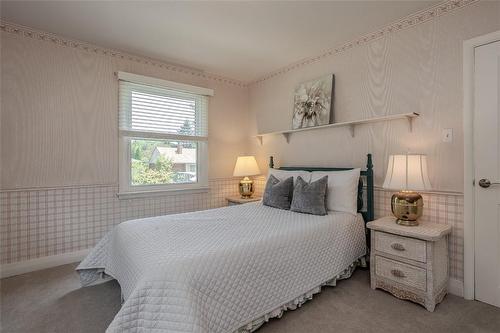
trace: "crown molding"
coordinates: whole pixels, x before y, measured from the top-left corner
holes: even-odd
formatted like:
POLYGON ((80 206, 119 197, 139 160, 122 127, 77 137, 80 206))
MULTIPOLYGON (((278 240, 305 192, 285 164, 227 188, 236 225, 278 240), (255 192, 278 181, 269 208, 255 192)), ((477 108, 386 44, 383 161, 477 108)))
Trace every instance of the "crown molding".
POLYGON ((191 68, 172 64, 159 60, 143 56, 133 54, 99 46, 89 43, 77 40, 67 38, 51 33, 39 30, 0 19, 0 31, 3 32, 16 35, 25 38, 51 43, 58 46, 72 48, 77 50, 118 59, 121 59, 157 67, 170 71, 203 78, 221 83, 237 86, 243 88, 247 87, 247 83, 237 80, 191 68))
POLYGON ((248 86, 256 85, 270 79, 300 68, 317 62, 325 58, 339 54, 350 50, 356 47, 364 45, 386 36, 418 25, 474 3, 481 1, 479 0, 448 0, 441 3, 407 16, 377 30, 342 44, 336 47, 328 49, 315 56, 306 58, 271 72, 257 79, 247 83, 248 86))
POLYGON ((191 68, 172 64, 159 60, 143 56, 136 55, 112 49, 102 47, 85 42, 66 38, 58 35, 9 22, 0 19, 0 31, 28 38, 52 43, 59 46, 68 47, 95 54, 117 58, 154 66, 174 72, 186 74, 244 88, 259 84, 272 78, 285 74, 289 72, 317 62, 325 58, 346 52, 356 47, 364 45, 386 36, 418 25, 472 4, 482 0, 447 0, 441 3, 407 16, 377 30, 352 40, 343 43, 338 46, 323 51, 318 55, 306 58, 266 74, 255 80, 246 82, 191 68))

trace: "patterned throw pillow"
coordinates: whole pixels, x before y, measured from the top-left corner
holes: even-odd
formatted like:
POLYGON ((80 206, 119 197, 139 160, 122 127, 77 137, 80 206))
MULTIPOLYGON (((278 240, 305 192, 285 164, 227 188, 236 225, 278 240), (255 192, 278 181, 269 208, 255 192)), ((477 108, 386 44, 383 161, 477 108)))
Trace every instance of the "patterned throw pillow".
POLYGON ((326 204, 326 196, 328 184, 328 176, 325 176, 313 182, 309 183, 305 182, 300 176, 296 179, 296 184, 293 193, 293 197, 291 205, 291 210, 296 212, 305 213, 316 215, 327 215, 326 204))
POLYGON ((293 177, 290 177, 282 181, 278 180, 277 178, 272 175, 270 175, 266 184, 263 196, 263 204, 268 206, 282 209, 289 210, 290 208, 293 192, 293 177))

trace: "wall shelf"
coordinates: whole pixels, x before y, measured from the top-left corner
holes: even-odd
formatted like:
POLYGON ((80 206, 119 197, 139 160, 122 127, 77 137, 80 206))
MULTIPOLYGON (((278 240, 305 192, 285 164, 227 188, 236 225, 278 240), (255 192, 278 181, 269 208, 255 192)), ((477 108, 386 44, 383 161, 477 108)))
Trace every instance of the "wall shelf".
POLYGON ((401 114, 391 115, 360 120, 351 121, 335 123, 326 125, 290 130, 272 132, 266 133, 262 133, 255 136, 259 141, 262 146, 263 140, 263 136, 274 135, 283 135, 288 143, 291 134, 299 132, 306 131, 322 129, 326 128, 345 127, 349 127, 352 138, 355 136, 355 126, 371 123, 405 119, 408 121, 409 131, 412 132, 413 127, 412 120, 417 117, 421 114, 413 112, 411 113, 407 113, 401 114))

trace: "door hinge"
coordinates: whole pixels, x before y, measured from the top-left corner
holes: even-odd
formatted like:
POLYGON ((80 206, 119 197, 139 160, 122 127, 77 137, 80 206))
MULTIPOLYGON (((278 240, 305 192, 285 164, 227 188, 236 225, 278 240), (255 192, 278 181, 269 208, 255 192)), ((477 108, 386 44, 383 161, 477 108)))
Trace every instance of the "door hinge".
POLYGON ((472 185, 475 186, 475 179, 473 179, 472 185))

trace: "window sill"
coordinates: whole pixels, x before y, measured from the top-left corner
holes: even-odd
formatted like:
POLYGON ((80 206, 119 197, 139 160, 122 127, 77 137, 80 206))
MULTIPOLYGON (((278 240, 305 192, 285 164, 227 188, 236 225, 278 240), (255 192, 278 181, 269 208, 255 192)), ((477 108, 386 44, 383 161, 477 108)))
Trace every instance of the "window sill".
POLYGON ((186 194, 207 193, 210 187, 206 186, 204 187, 192 188, 186 189, 182 189, 160 190, 145 191, 123 192, 117 193, 117 197, 120 199, 126 199, 145 198, 162 196, 166 196, 182 194, 186 194))

